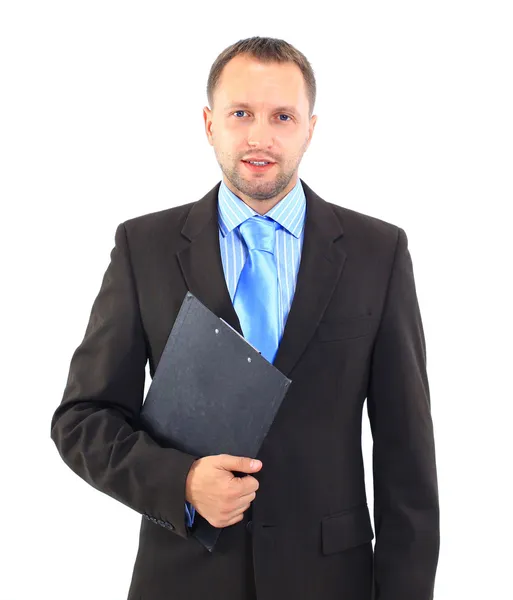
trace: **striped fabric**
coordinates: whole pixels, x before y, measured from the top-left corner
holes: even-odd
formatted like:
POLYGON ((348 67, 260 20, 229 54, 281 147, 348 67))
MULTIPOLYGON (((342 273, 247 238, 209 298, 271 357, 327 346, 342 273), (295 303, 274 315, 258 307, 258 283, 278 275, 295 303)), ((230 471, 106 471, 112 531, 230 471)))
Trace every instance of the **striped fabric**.
MULTIPOLYGON (((306 199, 299 177, 296 185, 287 195, 266 214, 282 226, 276 231, 276 240, 275 253, 277 261, 279 286, 279 316, 282 335, 293 298, 301 255, 306 207, 306 199)), ((222 181, 219 191, 218 197, 219 235, 221 256, 228 289, 233 302, 239 276, 247 257, 247 250, 239 233, 238 226, 249 217, 258 214, 233 193, 222 181)))

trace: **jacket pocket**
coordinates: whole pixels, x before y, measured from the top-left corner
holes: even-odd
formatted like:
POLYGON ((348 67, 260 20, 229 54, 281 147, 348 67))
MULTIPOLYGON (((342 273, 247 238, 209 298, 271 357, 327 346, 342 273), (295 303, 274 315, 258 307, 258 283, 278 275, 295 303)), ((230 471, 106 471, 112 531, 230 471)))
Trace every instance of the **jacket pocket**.
POLYGON ((326 516, 321 521, 322 553, 326 555, 345 550, 366 543, 371 542, 374 536, 367 504, 363 504, 354 508, 338 513, 326 516))
POLYGON ((316 336, 319 341, 330 341, 344 339, 358 338, 367 335, 372 332, 377 321, 377 317, 371 316, 359 316, 355 317, 349 317, 335 320, 321 321, 318 326, 316 336))

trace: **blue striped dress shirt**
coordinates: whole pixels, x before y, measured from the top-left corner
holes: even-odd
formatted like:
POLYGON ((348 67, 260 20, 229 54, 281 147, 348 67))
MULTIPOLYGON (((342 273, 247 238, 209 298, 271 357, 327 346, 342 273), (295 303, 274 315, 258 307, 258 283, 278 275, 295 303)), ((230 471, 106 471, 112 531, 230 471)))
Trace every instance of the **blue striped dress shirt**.
MULTIPOLYGON (((276 233, 275 255, 277 262, 279 293, 279 306, 280 340, 283 332, 294 295, 303 242, 306 207, 306 199, 299 177, 293 189, 270 210, 265 214, 281 224, 276 233)), ((248 251, 238 229, 239 225, 252 216, 259 214, 246 204, 227 187, 222 180, 218 195, 218 213, 220 249, 225 278, 232 302, 235 294, 239 277, 246 260, 248 251)), ((186 522, 190 528, 194 522, 195 509, 186 501, 186 522)))

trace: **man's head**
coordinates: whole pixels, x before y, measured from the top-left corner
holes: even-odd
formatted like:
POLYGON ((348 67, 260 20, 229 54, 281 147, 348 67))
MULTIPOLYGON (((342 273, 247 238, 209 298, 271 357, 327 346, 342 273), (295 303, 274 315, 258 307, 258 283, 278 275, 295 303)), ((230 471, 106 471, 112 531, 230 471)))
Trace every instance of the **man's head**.
POLYGON ((203 112, 208 140, 213 147, 227 187, 263 215, 291 190, 297 182, 299 164, 311 140, 317 117, 312 115, 315 102, 316 88, 314 73, 306 57, 287 42, 278 39, 255 37, 237 42, 223 51, 212 65, 207 86, 207 96, 211 108, 205 107, 203 112), (247 159, 272 161, 271 165, 261 169, 248 165, 247 159))

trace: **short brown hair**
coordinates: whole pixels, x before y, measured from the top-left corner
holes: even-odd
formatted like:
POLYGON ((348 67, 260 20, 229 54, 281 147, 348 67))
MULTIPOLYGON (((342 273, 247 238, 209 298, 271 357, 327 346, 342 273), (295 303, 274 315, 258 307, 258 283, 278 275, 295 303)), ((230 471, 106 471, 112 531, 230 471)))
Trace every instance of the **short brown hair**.
POLYGON ((299 67, 303 75, 309 101, 309 117, 313 114, 316 96, 316 83, 313 69, 305 56, 291 44, 281 39, 257 36, 252 38, 242 39, 228 47, 217 57, 210 70, 207 86, 207 96, 211 109, 213 105, 213 95, 223 70, 227 63, 237 55, 245 54, 263 62, 276 62, 280 63, 293 62, 299 67))

